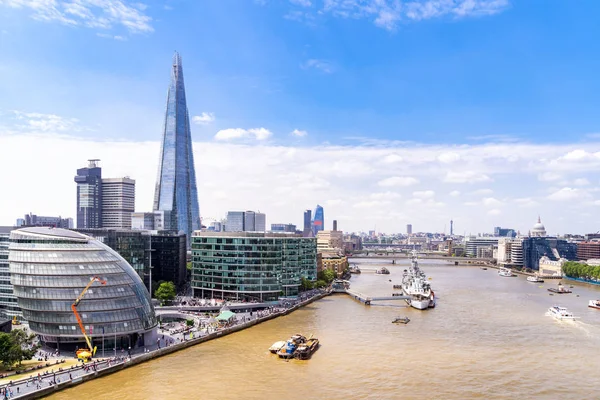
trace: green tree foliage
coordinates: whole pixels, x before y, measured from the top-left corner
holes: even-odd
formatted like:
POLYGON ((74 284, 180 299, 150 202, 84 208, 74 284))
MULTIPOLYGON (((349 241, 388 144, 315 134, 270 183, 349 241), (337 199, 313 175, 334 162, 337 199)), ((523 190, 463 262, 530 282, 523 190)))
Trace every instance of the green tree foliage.
POLYGON ((174 299, 176 295, 176 288, 173 282, 164 282, 160 283, 159 287, 155 292, 155 297, 163 304, 166 302, 174 299))
POLYGON ((27 335, 27 333, 20 329, 16 329, 9 333, 0 333, 0 360, 4 367, 10 367, 17 363, 20 365, 22 361, 32 359, 36 352, 42 346, 39 344, 34 344, 35 336, 34 334, 27 335))
POLYGON ((194 326, 194 320, 191 319, 187 319, 186 321, 186 325, 189 326, 194 326))
POLYGON ((314 288, 314 283, 311 281, 303 277, 301 279, 301 290, 304 291, 310 290, 314 288))
POLYGON ((317 277, 319 281, 320 280, 324 281, 328 284, 332 282, 336 277, 336 273, 332 270, 328 269, 326 269, 320 272, 319 272, 317 277))
POLYGON ((320 289, 328 286, 326 282, 323 280, 317 280, 314 285, 314 287, 320 289))
POLYGON ((186 266, 188 271, 191 271, 192 269, 192 262, 187 262, 186 266))
POLYGON ((562 268, 563 274, 569 277, 575 278, 592 279, 600 279, 600 267, 596 266, 592 266, 582 263, 572 261, 568 261, 563 264, 562 268))

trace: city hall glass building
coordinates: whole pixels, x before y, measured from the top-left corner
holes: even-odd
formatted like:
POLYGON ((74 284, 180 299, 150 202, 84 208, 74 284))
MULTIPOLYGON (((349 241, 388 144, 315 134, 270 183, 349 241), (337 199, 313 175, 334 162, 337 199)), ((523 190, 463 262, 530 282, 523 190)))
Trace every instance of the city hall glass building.
POLYGON ((169 219, 169 228, 186 233, 189 242, 192 232, 201 229, 195 171, 189 118, 186 100, 181 58, 178 53, 174 54, 171 75, 171 81, 168 92, 160 155, 157 181, 155 191, 153 211, 165 211, 169 219))
POLYGON ((87 332, 94 340, 94 344, 100 347, 100 339, 110 348, 134 347, 144 344, 148 345, 156 340, 157 319, 148 292, 137 273, 120 255, 104 244, 90 237, 74 231, 44 227, 33 227, 14 230, 10 233, 9 258, 11 281, 20 308, 32 331, 40 336, 43 342, 60 347, 83 346, 84 339, 71 306, 92 278, 96 276, 106 281, 105 286, 96 281, 84 295, 77 308, 87 332))
POLYGON ((298 294, 302 278, 316 280, 317 267, 316 254, 316 239, 287 234, 242 232, 230 233, 196 231, 192 238, 192 288, 194 297, 245 300, 256 300, 263 301, 276 300, 281 296, 290 297, 298 294))

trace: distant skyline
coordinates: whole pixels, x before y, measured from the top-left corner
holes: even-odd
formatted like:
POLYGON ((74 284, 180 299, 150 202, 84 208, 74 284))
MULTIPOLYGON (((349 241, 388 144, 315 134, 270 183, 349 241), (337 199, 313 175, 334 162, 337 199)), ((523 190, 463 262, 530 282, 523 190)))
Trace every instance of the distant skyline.
POLYGON ((151 210, 170 61, 174 50, 178 50, 186 63, 186 93, 190 116, 201 217, 221 219, 229 209, 255 209, 268 214, 269 223, 292 223, 302 227, 303 211, 321 203, 326 211, 325 229, 336 219, 343 231, 403 232, 409 222, 415 231, 449 231, 449 220, 453 218, 455 234, 492 232, 494 225, 527 232, 540 214, 549 234, 599 232, 595 217, 600 209, 600 122, 597 116, 600 100, 598 25, 595 16, 600 9, 596 1, 531 0, 366 1, 314 0, 223 2, 141 1, 82 1, 0 0, 0 42, 4 51, 0 65, 0 225, 12 225, 27 212, 75 218, 75 187, 71 175, 91 158, 100 158, 104 176, 130 176, 136 180, 136 211, 151 210))

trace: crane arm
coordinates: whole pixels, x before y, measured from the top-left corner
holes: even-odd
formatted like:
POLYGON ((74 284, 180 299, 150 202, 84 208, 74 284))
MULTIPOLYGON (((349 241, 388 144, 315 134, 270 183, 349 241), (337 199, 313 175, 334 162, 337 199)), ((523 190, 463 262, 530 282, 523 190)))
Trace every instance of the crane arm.
POLYGON ((97 281, 103 285, 107 282, 96 276, 94 276, 82 291, 71 306, 71 308, 75 316, 81 331, 84 337, 89 348, 90 352, 94 352, 92 346, 88 336, 87 337, 86 331, 80 316, 77 310, 77 307, 82 298, 92 285, 93 283, 97 281))

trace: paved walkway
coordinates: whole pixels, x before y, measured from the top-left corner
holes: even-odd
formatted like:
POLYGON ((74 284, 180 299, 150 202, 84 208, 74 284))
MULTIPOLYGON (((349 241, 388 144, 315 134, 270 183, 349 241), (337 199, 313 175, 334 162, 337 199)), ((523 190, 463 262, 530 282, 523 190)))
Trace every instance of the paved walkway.
MULTIPOLYGON (((159 329, 157 344, 150 347, 141 347, 131 350, 131 358, 135 358, 147 353, 154 352, 161 348, 197 338, 203 337, 215 332, 277 313, 282 312, 301 302, 322 294, 322 291, 312 291, 307 294, 303 294, 298 300, 286 302, 283 307, 274 307, 261 311, 242 313, 236 313, 236 320, 230 324, 218 327, 212 323, 210 317, 206 317, 203 313, 188 313, 196 322, 194 327, 185 332, 177 332, 187 327, 184 323, 165 324, 167 329, 159 329)), ((82 366, 61 369, 61 364, 57 364, 55 368, 45 373, 36 373, 15 375, 15 380, 10 383, 0 385, 0 399, 10 399, 19 397, 66 381, 77 380, 86 375, 91 375, 96 372, 118 364, 126 363, 131 359, 127 351, 117 349, 116 356, 105 358, 97 358, 93 361, 82 366)), ((57 359, 62 359, 70 357, 75 357, 74 353, 63 352, 60 357, 50 356, 47 361, 54 364, 57 359)), ((115 349, 105 350, 105 355, 109 355, 115 349)), ((100 355, 102 350, 98 348, 97 355, 100 355)), ((51 353, 54 349, 47 352, 51 353)))

